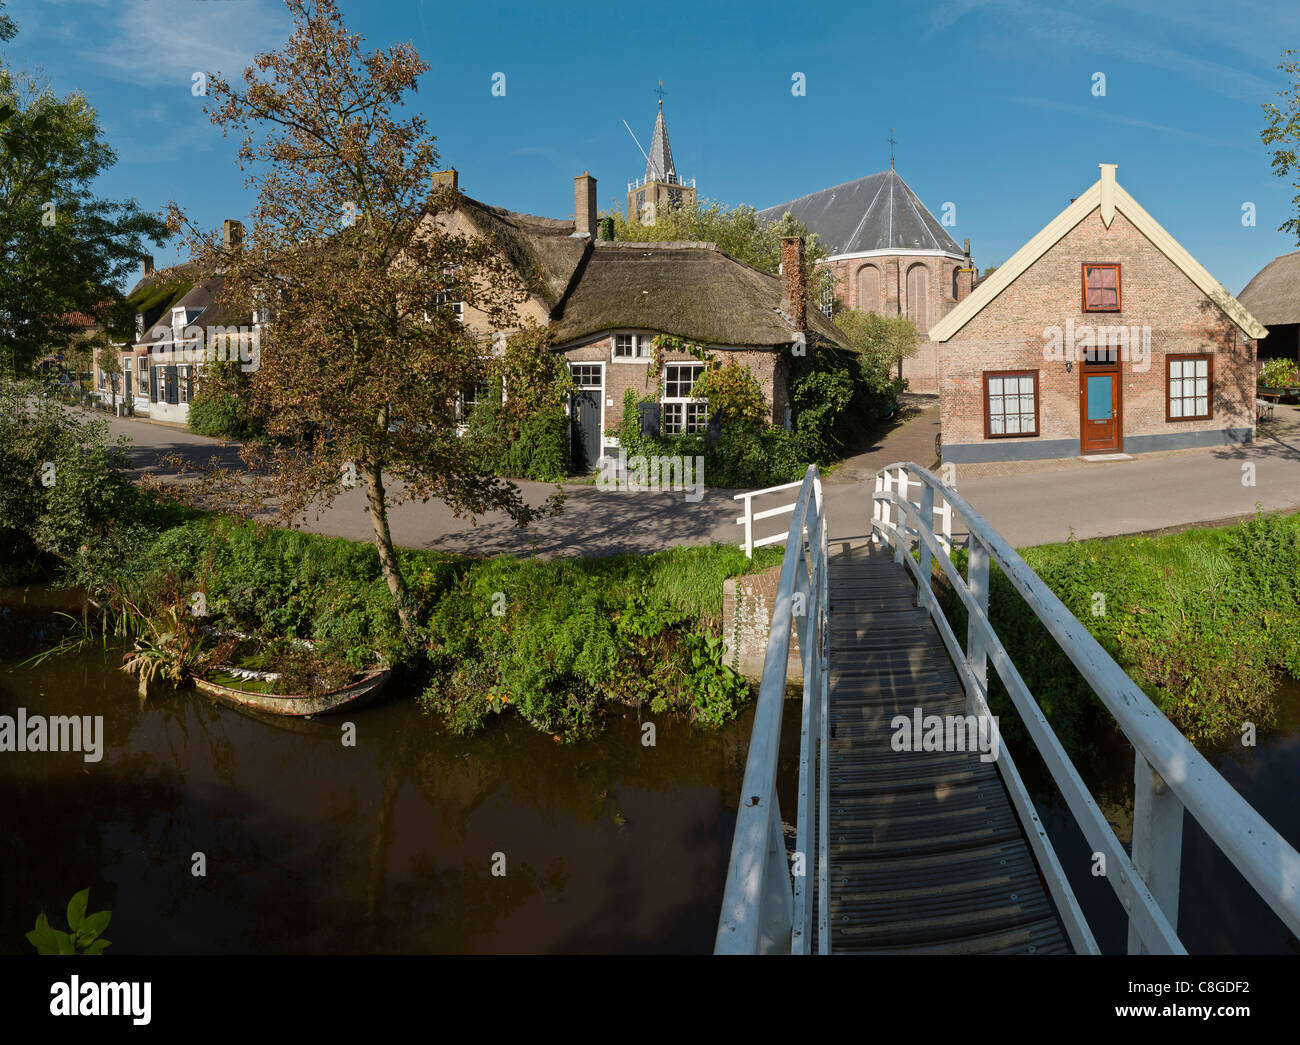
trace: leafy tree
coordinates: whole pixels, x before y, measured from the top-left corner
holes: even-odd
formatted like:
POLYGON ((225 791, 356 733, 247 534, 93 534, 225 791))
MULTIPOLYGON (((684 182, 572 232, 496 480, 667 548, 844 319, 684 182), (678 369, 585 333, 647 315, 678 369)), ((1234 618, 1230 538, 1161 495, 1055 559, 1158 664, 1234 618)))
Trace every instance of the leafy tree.
POLYGON ((458 437, 454 403, 464 384, 483 378, 485 349, 445 304, 461 300, 497 330, 511 327, 522 292, 493 244, 456 234, 443 219, 455 197, 434 178, 439 157, 423 118, 394 116, 427 68, 410 43, 363 55, 360 37, 348 31, 333 0, 286 0, 294 28, 281 50, 259 54, 239 85, 212 73, 213 123, 245 134, 238 157, 258 195, 246 237, 229 248, 216 233, 197 230, 173 203, 172 227, 188 229, 194 254, 203 270, 224 269, 227 304, 244 315, 261 306, 271 311, 249 392, 264 415, 271 448, 244 447, 245 460, 257 467, 247 481, 252 511, 274 498, 285 521, 356 481, 364 485, 375 547, 406 636, 413 639, 417 623, 390 533, 387 509, 400 499, 440 497, 459 513, 504 512, 523 525, 546 510, 527 505, 517 487, 475 470, 458 437))
MULTIPOLYGON (((1285 90, 1277 93, 1284 104, 1280 107, 1272 102, 1262 105, 1266 116, 1266 125, 1261 134, 1263 144, 1273 146, 1272 165, 1274 174, 1281 178, 1300 175, 1300 157, 1297 150, 1300 145, 1300 59, 1297 50, 1289 48, 1282 53, 1282 60, 1277 67, 1291 78, 1291 82, 1285 90)), ((1296 212, 1279 227, 1279 231, 1292 233, 1300 240, 1300 193, 1291 201, 1296 212)), ((1300 190, 1300 178, 1293 182, 1293 187, 1300 190)))
POLYGON ((901 378, 901 360, 915 354, 919 346, 921 335, 911 320, 904 316, 888 316, 860 310, 845 310, 836 314, 835 323, 850 339, 853 345, 870 365, 882 366, 886 373, 896 367, 901 378))
MULTIPOLYGON (((161 243, 166 232, 162 220, 141 211, 136 202, 99 199, 91 189, 96 178, 116 162, 116 155, 103 139, 96 114, 80 93, 58 98, 47 83, 0 66, 0 366, 11 372, 24 371, 54 345, 64 344, 76 329, 65 317, 77 311, 102 319, 124 311, 117 286, 145 253, 145 240, 161 243)), ((0 20, 0 37, 13 34, 13 22, 0 20)))
POLYGON ((806 271, 811 286, 821 277, 815 270, 816 265, 828 256, 818 237, 808 233, 807 227, 787 213, 779 221, 764 223, 753 206, 744 205, 728 208, 715 201, 701 201, 693 207, 673 207, 659 212, 654 223, 644 224, 639 220, 628 221, 619 210, 609 211, 602 215, 613 219, 615 239, 636 242, 665 242, 682 241, 715 242, 719 248, 737 259, 773 275, 777 274, 781 260, 781 240, 783 236, 804 236, 806 271))

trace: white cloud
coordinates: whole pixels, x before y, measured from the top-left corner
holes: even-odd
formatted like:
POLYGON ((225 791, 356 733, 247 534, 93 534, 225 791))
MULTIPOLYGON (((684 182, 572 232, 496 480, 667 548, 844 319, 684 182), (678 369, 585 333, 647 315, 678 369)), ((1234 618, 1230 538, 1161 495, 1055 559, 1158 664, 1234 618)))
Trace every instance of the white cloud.
POLYGON ((263 0, 126 0, 115 10, 115 36, 97 48, 83 52, 80 59, 99 66, 115 78, 139 85, 171 85, 189 92, 194 72, 218 72, 232 79, 239 77, 257 52, 277 49, 291 32, 287 15, 280 7, 263 0))

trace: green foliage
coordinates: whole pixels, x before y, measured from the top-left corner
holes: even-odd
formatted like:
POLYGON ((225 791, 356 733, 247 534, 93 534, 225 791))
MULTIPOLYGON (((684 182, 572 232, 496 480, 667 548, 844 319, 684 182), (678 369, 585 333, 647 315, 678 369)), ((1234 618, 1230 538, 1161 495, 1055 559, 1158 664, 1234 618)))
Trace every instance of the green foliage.
POLYGON ((756 426, 762 422, 765 412, 765 405, 761 387, 750 369, 734 361, 730 361, 722 365, 709 368, 696 383, 692 395, 708 399, 710 416, 756 426))
MULTIPOLYGON (((1288 47, 1282 54, 1277 69, 1286 74, 1288 81, 1285 89, 1276 93, 1283 104, 1264 103, 1263 107, 1266 118, 1266 124, 1260 135, 1263 144, 1273 147, 1271 164, 1274 175, 1280 178, 1292 177, 1292 188, 1300 189, 1300 90, 1300 52, 1288 47)), ((1279 231, 1290 232, 1300 241, 1300 193, 1292 199, 1293 214, 1279 226, 1279 231)))
POLYGON ((546 562, 500 558, 476 563, 449 579, 433 607, 428 629, 433 680, 422 698, 427 708, 442 715, 452 729, 463 732, 481 727, 489 714, 512 708, 534 726, 567 741, 594 734, 604 709, 611 705, 649 706, 654 713, 677 712, 708 728, 731 719, 748 695, 748 685, 722 662, 721 640, 709 632, 716 629, 724 577, 768 565, 771 555, 748 561, 737 548, 715 547, 676 549, 644 557, 624 556, 595 560, 571 559, 546 562))
POLYGON ((40 955, 71 955, 75 954, 100 955, 112 942, 101 937, 111 921, 111 914, 108 910, 87 914, 88 889, 84 889, 73 895, 67 907, 68 932, 52 927, 43 911, 37 917, 34 929, 26 934, 26 938, 40 955))
POLYGON ((206 436, 242 440, 261 434, 264 429, 263 419, 256 414, 248 390, 248 380, 239 363, 232 360, 211 360, 204 365, 196 386, 194 398, 190 405, 187 422, 191 430, 206 436))
POLYGON ((107 422, 101 420, 84 423, 52 402, 39 397, 33 384, 0 384, 0 576, 15 580, 51 572, 62 565, 73 583, 81 582, 101 565, 120 561, 137 538, 143 509, 142 498, 123 473, 128 464, 126 440, 109 443, 107 422))
MULTIPOLYGON (((1300 679, 1300 592, 1294 580, 1300 575, 1300 516, 1259 515, 1234 527, 1192 530, 1169 536, 1119 538, 1034 547, 1022 552, 1027 563, 1174 723, 1194 741, 1219 742, 1239 735, 1243 721, 1263 726, 1276 718, 1272 698, 1280 672, 1300 679)), ((990 613, 995 628, 1056 731, 1068 748, 1083 751, 1107 717, 1091 690, 1008 581, 994 565, 990 581, 990 613)), ((999 681, 991 686, 991 709, 1010 723, 1017 719, 999 681)), ((965 611, 950 594, 945 608, 959 635, 965 635, 965 611)), ((953 556, 964 570, 964 553, 953 556)))
POLYGON ((601 216, 613 218, 616 240, 636 242, 669 242, 676 241, 711 242, 733 257, 765 272, 776 275, 781 261, 781 237, 801 235, 805 237, 806 274, 811 282, 816 264, 828 255, 817 236, 809 234, 806 226, 788 214, 776 222, 764 223, 753 206, 742 205, 730 209, 715 201, 701 201, 694 207, 669 208, 659 212, 654 223, 644 224, 634 216, 630 221, 619 211, 607 212, 601 216))
POLYGON ((470 413, 463 438, 466 456, 480 473, 506 478, 557 481, 567 478, 572 472, 569 420, 564 408, 573 385, 566 366, 549 348, 549 335, 545 330, 528 325, 507 340, 503 353, 489 362, 486 369, 487 394, 470 413))
POLYGON ((1283 358, 1268 359, 1261 367, 1258 377, 1258 384, 1262 387, 1287 387, 1300 383, 1300 369, 1295 360, 1283 358))

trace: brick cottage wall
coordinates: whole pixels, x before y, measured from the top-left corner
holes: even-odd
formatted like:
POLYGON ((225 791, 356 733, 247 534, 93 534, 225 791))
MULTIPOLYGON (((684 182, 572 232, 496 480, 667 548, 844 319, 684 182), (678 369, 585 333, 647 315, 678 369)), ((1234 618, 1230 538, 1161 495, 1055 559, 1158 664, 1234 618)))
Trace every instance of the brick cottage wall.
MULTIPOLYGON (((1069 456, 1079 453, 1081 364, 1077 359, 1067 374, 1064 360, 1044 358, 1045 327, 1061 328, 1072 318, 1075 328, 1104 325, 1150 327, 1151 354, 1147 371, 1136 370, 1132 362, 1121 364, 1121 419, 1125 450, 1134 439, 1137 450, 1238 440, 1254 427, 1254 345, 1214 302, 1117 210, 1109 230, 1102 224, 1098 207, 940 348, 941 429, 945 448, 977 443, 981 449, 963 459, 984 459, 982 452, 1031 456, 1069 456), (1039 436, 985 440, 982 374, 988 370, 1038 370, 1039 391, 1039 436), (1212 419, 1166 422, 1167 355, 1194 352, 1213 354, 1212 419), (1121 266, 1121 312, 1082 313, 1082 263, 1118 262, 1121 266), (1034 444, 1049 440, 1073 440, 1073 449, 1046 447, 1036 454, 1034 444)), ((1065 358, 1074 358, 1067 344, 1065 358)))
POLYGON ((836 282, 836 295, 846 308, 876 312, 883 315, 911 314, 906 297, 907 272, 915 265, 923 265, 928 273, 926 320, 918 324, 923 336, 916 355, 903 360, 903 373, 912 391, 934 393, 938 392, 938 346, 924 338, 925 333, 956 305, 962 290, 971 280, 971 270, 962 268, 964 263, 950 257, 927 255, 887 255, 878 257, 837 259, 826 263, 834 274, 836 282), (862 299, 860 275, 864 269, 873 268, 879 273, 876 296, 870 301, 862 299), (959 292, 954 293, 955 282, 959 292))
MULTIPOLYGON (((759 681, 764 666, 775 598, 779 582, 780 566, 757 573, 725 580, 723 590, 723 635, 726 652, 726 663, 748 679, 759 681)), ((796 634, 792 631, 791 647, 788 665, 787 684, 802 685, 802 670, 796 634)))
MULTIPOLYGON (((640 396, 659 394, 660 380, 649 377, 649 361, 642 359, 613 359, 613 335, 606 335, 562 350, 566 361, 571 363, 604 362, 606 404, 604 414, 604 426, 607 437, 615 434, 622 420, 625 392, 630 389, 640 396)), ((787 364, 775 351, 744 350, 720 351, 725 360, 733 360, 748 368, 758 381, 766 403, 771 404, 771 423, 783 425, 788 398, 786 374, 787 364)), ((664 362, 696 361, 689 353, 673 351, 664 353, 664 362)))

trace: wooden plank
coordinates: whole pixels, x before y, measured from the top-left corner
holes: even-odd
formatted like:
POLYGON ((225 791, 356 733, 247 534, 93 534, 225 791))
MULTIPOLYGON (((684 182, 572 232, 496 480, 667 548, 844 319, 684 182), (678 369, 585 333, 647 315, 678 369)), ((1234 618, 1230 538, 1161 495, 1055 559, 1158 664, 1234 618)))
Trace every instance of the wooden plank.
POLYGON ((830 949, 834 952, 1065 953, 1070 948, 995 764, 974 751, 895 751, 891 742, 894 715, 966 715, 966 693, 927 611, 916 608, 916 586, 886 548, 835 542, 829 557, 830 622, 829 635, 827 742, 830 949))

